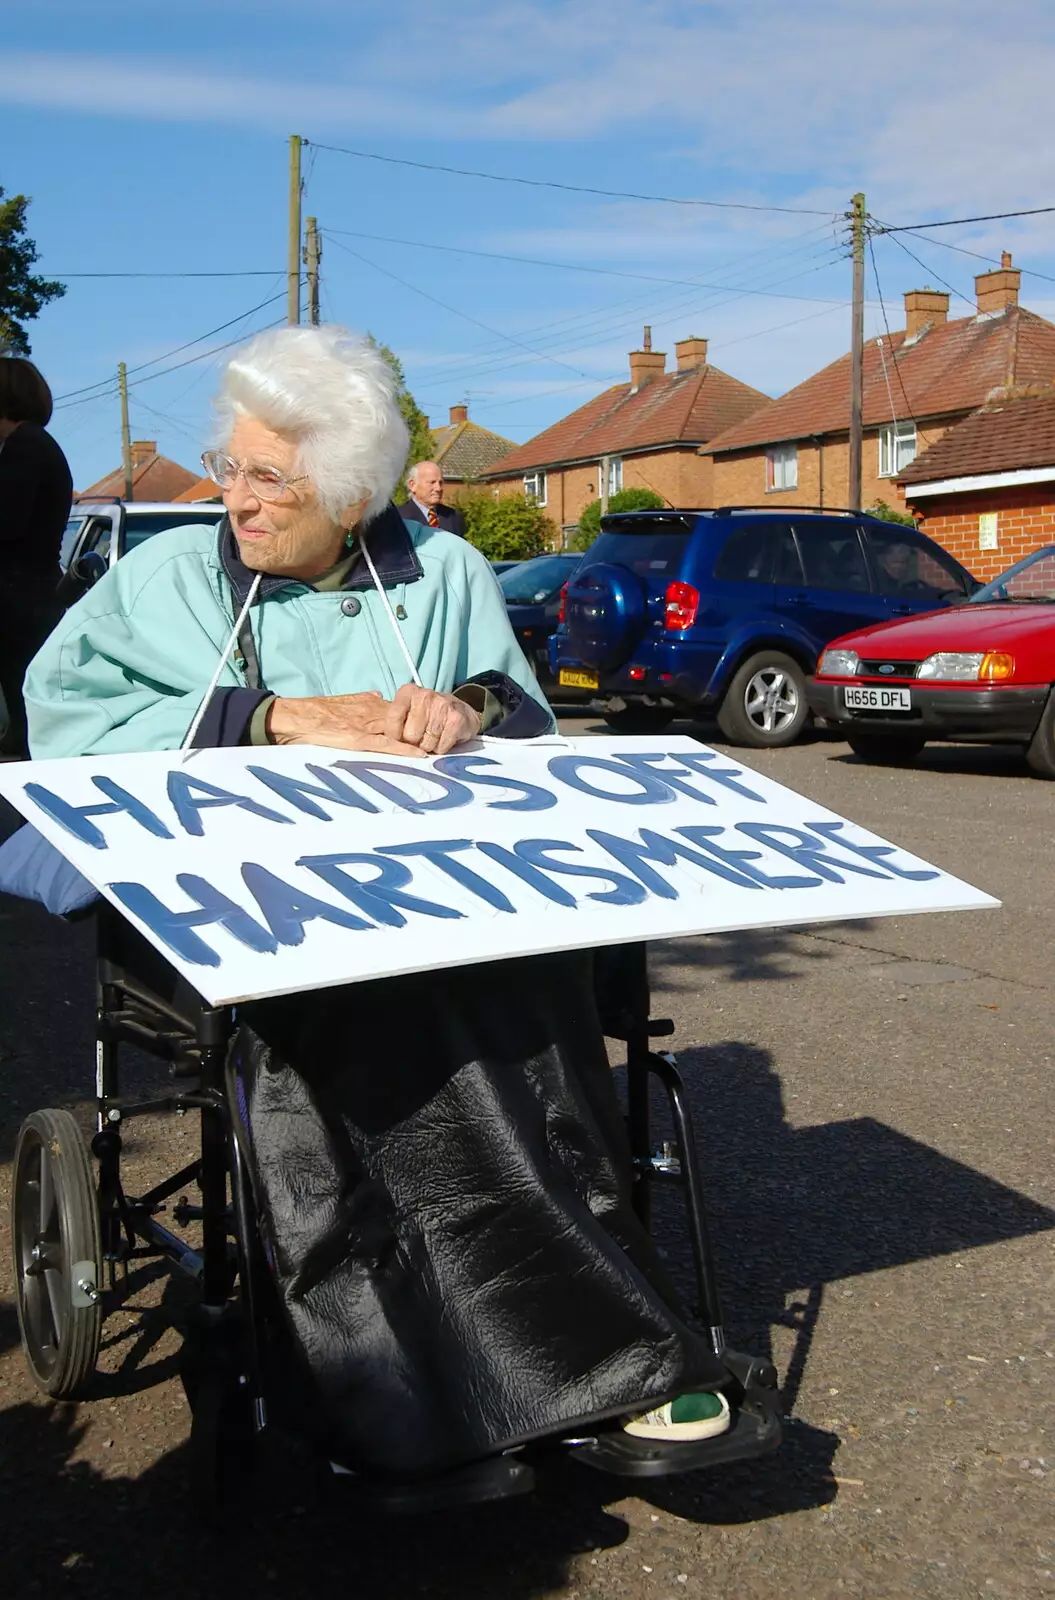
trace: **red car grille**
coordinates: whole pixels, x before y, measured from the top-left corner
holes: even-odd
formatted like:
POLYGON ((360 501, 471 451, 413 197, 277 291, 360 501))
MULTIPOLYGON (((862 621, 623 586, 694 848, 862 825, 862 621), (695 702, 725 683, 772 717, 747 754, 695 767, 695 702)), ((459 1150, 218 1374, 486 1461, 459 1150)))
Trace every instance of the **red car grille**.
POLYGON ((896 678, 915 678, 918 674, 920 664, 919 660, 893 660, 880 658, 880 659, 861 660, 857 676, 882 680, 896 678))

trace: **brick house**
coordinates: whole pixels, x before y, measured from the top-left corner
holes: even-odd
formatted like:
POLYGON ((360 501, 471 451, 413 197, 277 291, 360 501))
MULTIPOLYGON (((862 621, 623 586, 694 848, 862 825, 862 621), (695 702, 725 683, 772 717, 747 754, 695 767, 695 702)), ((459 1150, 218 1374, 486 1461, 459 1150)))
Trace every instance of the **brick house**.
MULTIPOLYGON (((935 445, 948 429, 979 407, 994 390, 1018 383, 1050 380, 1055 374, 1055 326, 1017 303, 1021 275, 1005 252, 1001 268, 976 276, 976 310, 970 317, 948 320, 949 295, 924 288, 904 294, 906 327, 885 338, 866 341, 863 363, 862 505, 903 504, 897 477, 925 450, 935 445)), ((851 358, 848 354, 712 440, 703 448, 713 461, 715 503, 847 507, 851 358)))
POLYGON ((499 494, 527 492, 565 532, 574 529, 585 506, 601 495, 602 463, 607 471, 609 494, 630 487, 651 488, 676 507, 711 507, 711 462, 700 454, 700 445, 767 403, 767 396, 707 363, 707 340, 693 337, 676 342, 676 369, 667 373, 665 353, 651 350, 650 330, 646 327, 643 348, 629 353, 630 381, 612 387, 508 454, 497 467, 481 475, 499 494))
POLYGON ((432 430, 434 442, 434 458, 442 469, 447 486, 454 490, 455 500, 458 491, 477 482, 485 472, 495 467, 516 447, 515 442, 480 426, 469 419, 467 404, 450 406, 448 425, 432 430))
MULTIPOLYGON (((188 470, 168 458, 158 454, 156 441, 134 441, 131 446, 133 493, 131 499, 138 501, 171 502, 201 483, 199 473, 188 470)), ((112 500, 125 498, 124 468, 120 466, 77 494, 76 500, 112 500)))
POLYGON ((966 419, 957 424, 898 477, 907 503, 922 528, 977 576, 988 580, 1040 545, 1055 542, 1055 382, 1002 390, 966 419))

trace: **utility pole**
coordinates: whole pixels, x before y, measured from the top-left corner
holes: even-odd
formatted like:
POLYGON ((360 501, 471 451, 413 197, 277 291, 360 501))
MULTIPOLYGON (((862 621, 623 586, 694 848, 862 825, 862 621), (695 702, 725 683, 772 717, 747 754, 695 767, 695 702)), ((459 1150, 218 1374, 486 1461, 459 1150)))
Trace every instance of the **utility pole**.
POLYGON ((608 514, 610 464, 610 457, 603 456, 600 463, 600 477, 599 494, 602 517, 608 514))
POLYGON ((301 236, 301 136, 294 134, 289 137, 290 155, 288 240, 288 292, 287 323, 297 326, 300 322, 301 236))
POLYGON ((865 195, 859 192, 853 196, 851 213, 852 231, 852 310, 851 391, 848 478, 849 507, 853 510, 860 511, 862 496, 862 427, 864 298, 865 195))
POLYGON ((308 320, 311 325, 317 326, 320 320, 319 307, 319 271, 321 259, 321 239, 318 231, 316 218, 308 217, 306 221, 306 239, 304 257, 306 268, 308 299, 308 320))
POLYGON ((133 498, 134 490, 128 403, 127 369, 125 363, 118 363, 118 382, 121 412, 121 438, 124 487, 124 499, 130 502, 133 498))

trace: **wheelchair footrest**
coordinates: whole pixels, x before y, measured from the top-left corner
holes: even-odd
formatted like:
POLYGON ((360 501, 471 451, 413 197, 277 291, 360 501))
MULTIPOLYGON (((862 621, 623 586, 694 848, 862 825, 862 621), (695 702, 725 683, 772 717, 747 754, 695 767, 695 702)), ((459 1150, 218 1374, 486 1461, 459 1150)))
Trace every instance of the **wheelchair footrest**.
POLYGON ((769 1362, 726 1350, 722 1358, 730 1373, 730 1381, 724 1390, 732 1411, 731 1426, 726 1433, 701 1441, 665 1444, 629 1436, 618 1426, 598 1432, 595 1437, 571 1448, 571 1456, 585 1465, 620 1476, 643 1478, 661 1477, 711 1468, 759 1456, 777 1448, 782 1439, 775 1371, 769 1362))
POLYGON ((455 1509, 532 1492, 536 1475, 527 1463, 512 1455, 503 1455, 475 1462, 428 1478, 400 1481, 365 1478, 355 1473, 331 1468, 332 1492, 378 1512, 392 1514, 418 1514, 455 1509))

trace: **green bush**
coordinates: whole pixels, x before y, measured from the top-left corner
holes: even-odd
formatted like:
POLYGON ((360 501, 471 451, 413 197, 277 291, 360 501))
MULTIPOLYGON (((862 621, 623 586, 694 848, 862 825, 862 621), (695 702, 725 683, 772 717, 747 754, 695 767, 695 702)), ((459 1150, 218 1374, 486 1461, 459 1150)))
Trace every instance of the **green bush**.
POLYGON ((915 519, 911 514, 899 511, 880 498, 871 507, 867 508, 869 514, 884 521, 915 528, 915 519))
MULTIPOLYGON (((609 498, 608 513, 654 509, 662 509, 666 503, 659 494, 649 488, 634 487, 621 490, 609 498)), ((573 551, 585 551, 600 532, 601 516, 601 500, 597 499, 588 504, 580 515, 577 532, 570 542, 568 548, 573 551)))
POLYGON ((530 502, 521 494, 503 496, 497 500, 486 491, 465 496, 458 502, 465 518, 467 538, 489 561, 531 559, 558 544, 557 528, 541 508, 530 502))

